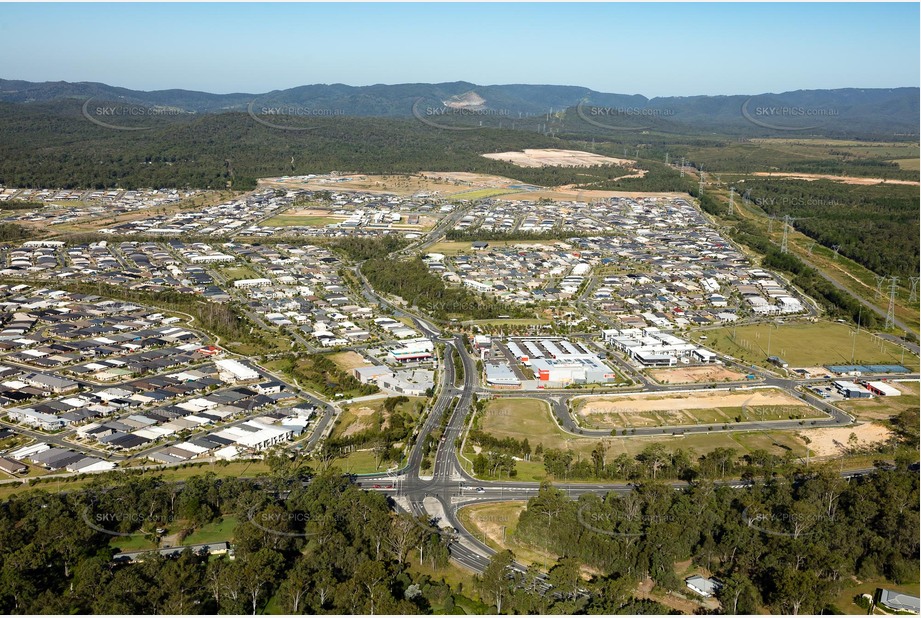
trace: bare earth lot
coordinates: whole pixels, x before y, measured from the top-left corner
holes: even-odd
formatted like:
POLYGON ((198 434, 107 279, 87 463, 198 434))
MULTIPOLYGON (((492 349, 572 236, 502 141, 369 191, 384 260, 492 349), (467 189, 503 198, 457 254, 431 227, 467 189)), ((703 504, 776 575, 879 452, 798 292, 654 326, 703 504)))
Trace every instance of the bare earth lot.
POLYGON ((883 183, 891 184, 919 186, 919 182, 915 181, 897 180, 877 178, 871 178, 829 175, 825 174, 793 173, 763 172, 756 172, 752 175, 761 176, 780 177, 807 181, 823 179, 840 182, 845 184, 866 185, 871 185, 883 183))
POLYGON ((574 167, 587 167, 599 165, 616 165, 626 167, 633 166, 637 161, 625 159, 614 158, 582 151, 555 149, 525 149, 521 151, 482 154, 482 156, 489 159, 505 161, 521 167, 546 167, 551 166, 574 167))
POLYGON ((721 366, 691 367, 686 368, 654 370, 650 371, 651 377, 661 384, 677 384, 711 382, 727 380, 739 380, 744 378, 745 374, 733 371, 721 366))
POLYGON ((732 392, 723 391, 608 397, 587 397, 576 400, 574 406, 582 424, 591 427, 604 429, 628 426, 632 427, 731 422, 738 415, 744 420, 774 420, 795 415, 801 418, 821 416, 819 412, 797 398, 778 389, 755 389, 732 392))
POLYGON ((843 454, 849 447, 849 439, 852 433, 857 436, 857 446, 862 447, 887 441, 893 434, 889 429, 876 423, 867 423, 850 427, 811 429, 798 432, 799 435, 810 440, 809 448, 814 456, 830 456, 843 454))

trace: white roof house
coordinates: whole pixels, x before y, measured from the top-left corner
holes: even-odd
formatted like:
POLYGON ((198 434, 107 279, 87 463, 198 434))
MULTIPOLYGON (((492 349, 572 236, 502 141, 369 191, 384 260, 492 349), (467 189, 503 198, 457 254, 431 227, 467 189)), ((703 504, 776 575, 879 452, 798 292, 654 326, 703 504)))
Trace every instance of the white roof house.
POLYGON ((709 597, 713 596, 719 587, 719 583, 714 580, 697 575, 686 578, 685 582, 688 588, 704 597, 709 597))

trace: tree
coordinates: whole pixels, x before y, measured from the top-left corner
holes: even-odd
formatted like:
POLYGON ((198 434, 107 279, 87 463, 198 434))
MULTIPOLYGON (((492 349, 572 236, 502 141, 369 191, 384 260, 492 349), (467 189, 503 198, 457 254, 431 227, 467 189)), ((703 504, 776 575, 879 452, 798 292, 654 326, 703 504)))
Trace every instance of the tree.
POLYGON ((256 614, 260 602, 264 596, 268 596, 268 591, 282 568, 284 563, 283 557, 278 553, 269 549, 261 549, 256 552, 242 558, 238 558, 234 563, 234 567, 238 570, 239 579, 236 580, 239 586, 239 590, 244 593, 249 602, 253 614, 256 614))
POLYGON ((734 574, 724 581, 724 585, 717 589, 716 596, 722 605, 724 613, 733 615, 740 614, 756 614, 759 607, 759 597, 757 589, 750 579, 740 572, 734 574))
POLYGON ((513 589, 509 576, 509 569, 515 560, 511 551, 505 550, 494 554, 491 558, 487 567, 482 574, 475 579, 477 587, 484 599, 496 606, 497 613, 501 613, 503 604, 510 596, 513 589))
POLYGON ((564 557, 557 561, 556 565, 550 570, 548 580, 555 590, 560 593, 567 599, 571 599, 575 597, 582 582, 581 575, 581 561, 574 557, 564 557))

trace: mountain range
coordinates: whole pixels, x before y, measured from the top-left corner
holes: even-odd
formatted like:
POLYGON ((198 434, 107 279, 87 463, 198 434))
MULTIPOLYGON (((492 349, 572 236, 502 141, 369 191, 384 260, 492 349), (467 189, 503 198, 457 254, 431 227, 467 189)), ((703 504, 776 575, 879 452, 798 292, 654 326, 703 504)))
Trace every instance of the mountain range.
POLYGON ((716 133, 747 135, 770 134, 796 134, 898 139, 918 138, 919 88, 800 90, 787 92, 721 96, 655 97, 600 92, 577 86, 509 84, 485 86, 464 82, 355 86, 340 84, 315 84, 264 93, 240 93, 218 94, 177 89, 141 91, 92 82, 34 82, 0 79, 0 102, 23 105, 61 101, 92 101, 93 105, 114 103, 172 110, 179 113, 204 114, 238 111, 280 115, 286 114, 399 118, 426 113, 480 114, 482 118, 530 121, 546 116, 563 114, 591 131, 617 129, 619 124, 671 132, 716 133))

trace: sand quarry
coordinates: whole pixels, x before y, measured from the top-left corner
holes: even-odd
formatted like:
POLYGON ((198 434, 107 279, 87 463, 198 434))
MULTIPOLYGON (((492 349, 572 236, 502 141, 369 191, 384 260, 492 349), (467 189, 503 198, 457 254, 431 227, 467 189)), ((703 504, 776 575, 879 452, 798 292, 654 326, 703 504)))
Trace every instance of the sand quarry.
POLYGON ((850 427, 811 429, 798 432, 798 436, 810 438, 811 442, 808 446, 813 456, 839 456, 850 448, 848 441, 852 433, 856 435, 858 440, 857 446, 861 448, 887 441, 893 434, 887 427, 874 423, 867 423, 850 427))
POLYGON ((633 167, 637 161, 610 157, 582 151, 555 149, 525 149, 521 151, 482 154, 486 158, 508 162, 518 166, 531 168, 538 167, 587 167, 601 165, 616 165, 624 167, 633 167))
POLYGON ((650 373, 653 379, 662 384, 679 384, 709 382, 727 380, 739 380, 745 378, 745 374, 732 371, 724 367, 718 366, 713 366, 707 367, 702 366, 698 367, 694 367, 675 369, 652 370, 650 373))

